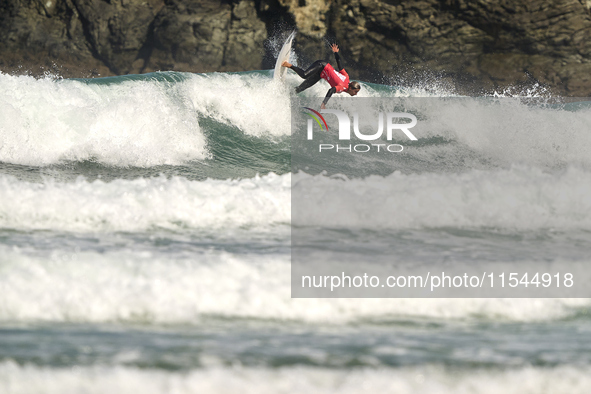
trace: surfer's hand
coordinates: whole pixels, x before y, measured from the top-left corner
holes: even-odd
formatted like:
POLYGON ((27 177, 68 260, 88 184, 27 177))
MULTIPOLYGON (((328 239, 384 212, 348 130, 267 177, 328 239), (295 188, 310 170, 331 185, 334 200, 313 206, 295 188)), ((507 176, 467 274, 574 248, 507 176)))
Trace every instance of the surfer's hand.
POLYGON ((285 60, 282 64, 283 67, 291 68, 292 66, 292 64, 291 64, 286 61, 285 60))
POLYGON ((332 51, 335 53, 339 52, 339 49, 337 44, 332 44, 331 47, 332 51))
POLYGON ((322 103, 320 107, 320 109, 326 109, 326 108, 324 103, 322 103))

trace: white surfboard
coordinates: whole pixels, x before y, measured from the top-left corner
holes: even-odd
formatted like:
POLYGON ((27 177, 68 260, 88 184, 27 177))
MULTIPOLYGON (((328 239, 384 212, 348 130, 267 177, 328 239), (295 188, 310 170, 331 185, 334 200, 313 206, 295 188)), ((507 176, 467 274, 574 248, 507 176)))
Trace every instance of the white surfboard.
POLYGON ((274 80, 281 80, 284 78, 287 68, 280 65, 285 61, 289 61, 291 53, 291 49, 293 40, 296 34, 296 30, 290 34, 290 35, 285 42, 282 47, 277 58, 274 71, 274 80))

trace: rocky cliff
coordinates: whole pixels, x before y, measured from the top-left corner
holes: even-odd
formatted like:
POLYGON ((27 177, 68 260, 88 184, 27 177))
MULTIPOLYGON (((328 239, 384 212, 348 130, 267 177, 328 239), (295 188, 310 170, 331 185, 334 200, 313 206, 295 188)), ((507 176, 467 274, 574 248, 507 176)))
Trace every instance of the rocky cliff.
POLYGON ((591 92, 591 0, 349 0, 199 0, 0 0, 0 71, 38 74, 46 69, 67 77, 150 72, 156 70, 173 70, 197 72, 251 70, 271 67, 273 49, 284 33, 294 28, 298 30, 296 49, 304 61, 329 57, 328 41, 336 41, 341 47, 350 74, 364 80, 411 84, 434 78, 454 86, 461 92, 475 93, 511 86, 539 83, 548 87, 556 94, 587 97, 591 92))

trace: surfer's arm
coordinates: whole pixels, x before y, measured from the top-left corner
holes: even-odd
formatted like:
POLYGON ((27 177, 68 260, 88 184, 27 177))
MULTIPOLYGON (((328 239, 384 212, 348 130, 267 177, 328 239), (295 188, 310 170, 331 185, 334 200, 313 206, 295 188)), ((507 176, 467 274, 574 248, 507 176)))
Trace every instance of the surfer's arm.
POLYGON ((337 90, 336 87, 331 87, 328 91, 322 103, 321 108, 321 109, 325 109, 325 106, 331 97, 336 91, 337 90))
POLYGON ((337 44, 333 44, 331 47, 335 57, 338 69, 337 67, 337 69, 338 71, 343 70, 344 67, 342 65, 340 60, 339 49, 337 44))
POLYGON ((341 63, 340 59, 340 55, 336 52, 334 53, 338 69, 338 71, 340 71, 344 69, 344 68, 341 63))

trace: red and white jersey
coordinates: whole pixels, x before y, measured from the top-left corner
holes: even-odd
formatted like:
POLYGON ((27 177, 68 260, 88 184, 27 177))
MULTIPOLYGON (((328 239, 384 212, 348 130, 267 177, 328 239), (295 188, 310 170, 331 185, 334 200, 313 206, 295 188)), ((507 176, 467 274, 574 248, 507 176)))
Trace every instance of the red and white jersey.
POLYGON ((336 71, 329 63, 324 68, 320 75, 324 79, 332 86, 330 87, 336 87, 336 92, 339 93, 344 91, 348 88, 349 82, 349 77, 347 73, 343 68, 340 72, 336 71))

